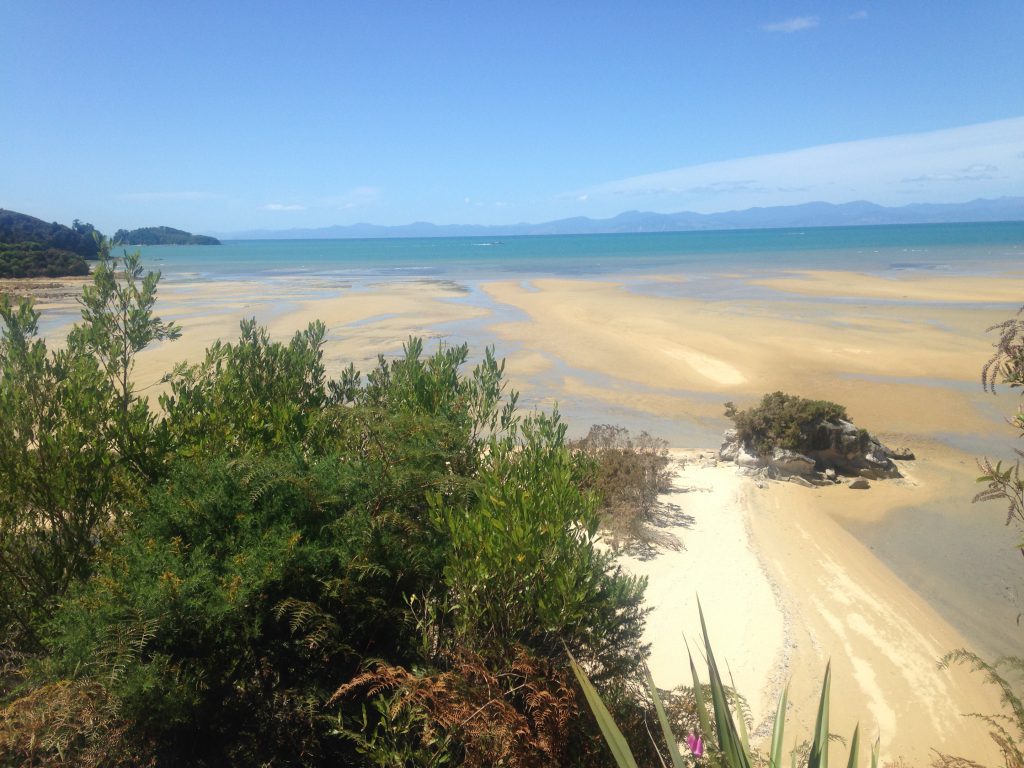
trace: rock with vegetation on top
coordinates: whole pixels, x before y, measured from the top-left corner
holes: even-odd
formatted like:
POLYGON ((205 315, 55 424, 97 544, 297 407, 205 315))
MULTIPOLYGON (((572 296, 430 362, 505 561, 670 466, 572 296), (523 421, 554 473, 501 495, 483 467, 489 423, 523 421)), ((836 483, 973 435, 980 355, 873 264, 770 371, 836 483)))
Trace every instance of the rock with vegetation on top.
POLYGON ((758 406, 742 411, 727 403, 726 415, 733 420, 735 427, 726 431, 719 455, 722 460, 734 461, 739 467, 748 469, 765 467, 770 477, 804 477, 815 485, 817 480, 834 482, 837 474, 875 480, 902 476, 892 458, 913 458, 913 453, 906 448, 893 452, 863 429, 859 428, 849 420, 844 407, 827 401, 813 401, 776 391, 764 397, 758 406))

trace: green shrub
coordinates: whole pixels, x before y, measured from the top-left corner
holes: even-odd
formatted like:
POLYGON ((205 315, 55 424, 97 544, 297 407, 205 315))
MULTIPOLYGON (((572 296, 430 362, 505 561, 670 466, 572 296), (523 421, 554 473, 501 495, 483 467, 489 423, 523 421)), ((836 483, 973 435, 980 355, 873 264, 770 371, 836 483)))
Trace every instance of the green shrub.
POLYGON ((764 396, 759 405, 745 410, 738 410, 732 402, 725 403, 725 415, 732 420, 741 440, 750 445, 760 454, 769 454, 775 446, 799 452, 820 448, 813 443, 815 427, 822 421, 831 422, 848 419, 846 409, 842 406, 825 400, 811 400, 777 391, 764 396))
POLYGON ((580 487, 579 463, 564 443, 565 426, 555 417, 533 416, 514 427, 504 439, 491 441, 482 463, 469 505, 454 509, 435 494, 431 499, 434 523, 451 545, 451 553, 444 571, 456 637, 463 644, 487 656, 503 659, 516 644, 528 647, 549 658, 565 648, 592 661, 599 680, 632 674, 647 654, 640 642, 643 612, 639 606, 646 580, 625 575, 610 556, 594 547, 599 522, 594 498, 580 487))
POLYGON ((102 260, 81 300, 84 318, 69 335, 67 347, 52 353, 37 335, 39 314, 26 301, 14 308, 7 299, 0 300, 0 476, 0 625, 2 636, 24 651, 39 649, 39 623, 45 621, 54 603, 75 581, 89 576, 93 556, 107 545, 123 512, 123 505, 140 494, 162 460, 163 449, 153 437, 153 418, 146 401, 135 396, 131 375, 136 353, 154 339, 174 339, 178 329, 152 316, 156 276, 142 280, 137 255, 127 258, 122 282, 113 280, 114 264, 102 260))
POLYGON ((601 527, 614 545, 635 543, 646 544, 667 542, 652 528, 658 507, 658 496, 670 490, 671 481, 667 443, 644 432, 634 439, 626 428, 608 425, 593 425, 585 438, 570 442, 570 449, 589 459, 585 487, 597 493, 601 527))
POLYGON ((466 374, 467 347, 443 347, 430 356, 412 339, 399 359, 381 360, 365 378, 351 368, 334 381, 326 379, 321 356, 325 328, 317 323, 282 344, 248 320, 237 342, 214 345, 202 362, 173 370, 160 419, 136 396, 131 374, 135 354, 152 341, 178 333, 153 315, 156 281, 130 259, 120 279, 104 261, 83 297, 83 324, 70 335, 67 351, 52 356, 34 336, 36 316, 28 305, 3 310, 6 328, 0 348, 1 461, 5 461, 1 554, 29 574, 35 557, 49 553, 35 587, 17 599, 19 573, 0 573, 9 659, 23 660, 6 684, 0 719, 0 747, 13 762, 98 765, 366 765, 434 745, 438 761, 471 764, 493 745, 499 760, 541 765, 588 758, 589 724, 577 718, 565 647, 589 663, 625 712, 631 712, 630 677, 647 651, 641 643, 643 581, 624 576, 595 546, 596 498, 584 488, 585 462, 568 451, 557 415, 520 418, 502 380, 503 366, 490 351, 466 374), (402 685, 361 689, 357 681, 387 672, 402 685), (443 716, 484 706, 479 724, 443 716), (428 692, 458 691, 455 699, 420 700, 428 692), (80 526, 75 540, 66 536, 68 521, 80 526))
POLYGON ((83 276, 89 274, 89 268, 82 256, 67 250, 51 247, 41 243, 0 243, 0 278, 56 277, 69 276, 83 276))

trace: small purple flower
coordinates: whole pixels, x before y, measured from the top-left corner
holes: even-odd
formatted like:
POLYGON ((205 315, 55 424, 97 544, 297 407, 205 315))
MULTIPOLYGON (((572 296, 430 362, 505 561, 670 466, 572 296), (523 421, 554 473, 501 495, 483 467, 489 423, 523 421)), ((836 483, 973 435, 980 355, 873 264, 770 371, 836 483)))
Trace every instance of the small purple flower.
POLYGON ((686 738, 687 745, 694 757, 698 758, 702 757, 704 751, 704 747, 702 739, 700 736, 693 733, 690 733, 686 738))

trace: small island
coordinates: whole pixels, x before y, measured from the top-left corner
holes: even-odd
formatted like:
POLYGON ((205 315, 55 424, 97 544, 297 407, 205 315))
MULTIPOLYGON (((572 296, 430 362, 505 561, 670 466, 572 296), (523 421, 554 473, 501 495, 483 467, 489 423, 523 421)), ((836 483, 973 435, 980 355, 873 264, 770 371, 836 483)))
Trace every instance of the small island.
POLYGON ((906 448, 893 450, 850 421, 845 407, 829 401, 811 400, 777 391, 764 396, 759 405, 740 411, 732 402, 726 403, 725 415, 733 421, 735 427, 726 431, 719 455, 720 459, 734 462, 742 473, 773 479, 784 479, 807 487, 840 484, 842 476, 854 478, 848 487, 854 489, 870 488, 869 481, 902 477, 895 460, 913 460, 915 455, 906 448))
POLYGON ((29 215, 0 208, 0 278, 55 277, 88 275, 89 268, 85 260, 95 260, 98 256, 102 235, 90 224, 75 219, 71 228, 55 222, 49 223, 29 215))
POLYGON ((119 229, 113 236, 112 244, 136 246, 143 245, 221 245, 220 241, 213 237, 202 235, 194 235, 186 231, 164 226, 147 227, 131 230, 119 229))

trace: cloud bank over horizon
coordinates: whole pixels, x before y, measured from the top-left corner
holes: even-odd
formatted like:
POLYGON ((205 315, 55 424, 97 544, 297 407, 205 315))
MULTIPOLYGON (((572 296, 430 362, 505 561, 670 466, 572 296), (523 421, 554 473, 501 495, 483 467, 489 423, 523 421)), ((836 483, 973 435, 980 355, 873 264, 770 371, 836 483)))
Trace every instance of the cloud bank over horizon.
POLYGON ((890 207, 917 202, 946 203, 1018 195, 1024 190, 1024 116, 956 128, 822 145, 790 151, 694 165, 616 180, 567 193, 567 197, 583 205, 586 215, 610 215, 630 208, 672 213, 684 210, 709 213, 763 206, 791 205, 814 201, 837 203, 866 200, 890 207))

